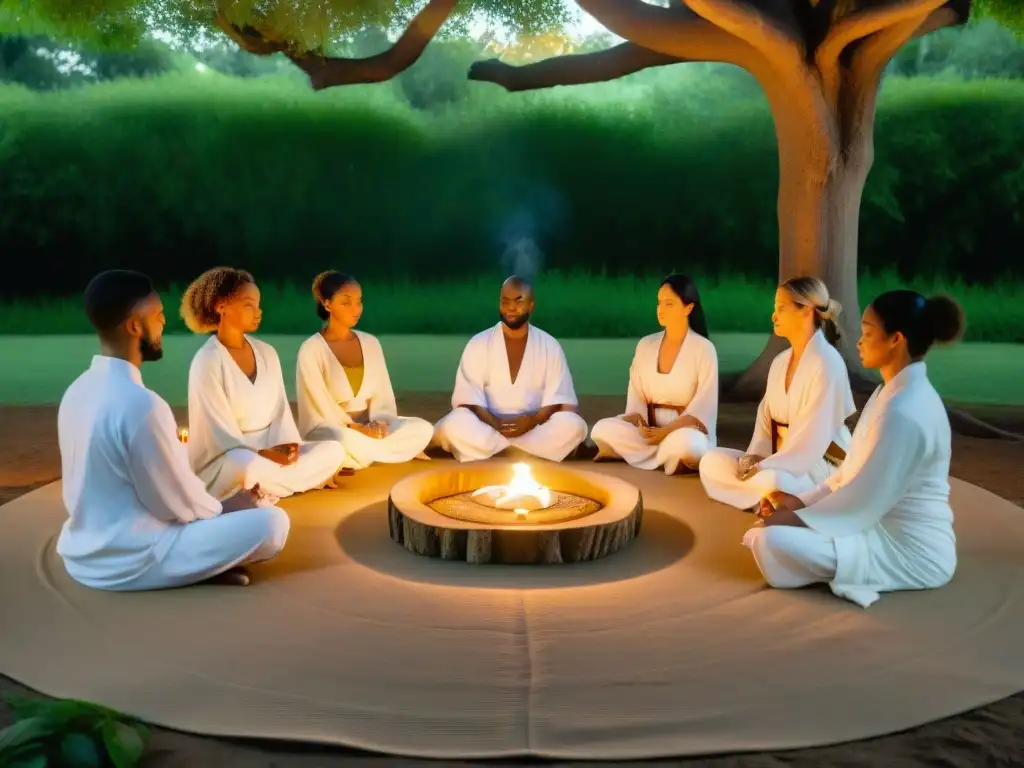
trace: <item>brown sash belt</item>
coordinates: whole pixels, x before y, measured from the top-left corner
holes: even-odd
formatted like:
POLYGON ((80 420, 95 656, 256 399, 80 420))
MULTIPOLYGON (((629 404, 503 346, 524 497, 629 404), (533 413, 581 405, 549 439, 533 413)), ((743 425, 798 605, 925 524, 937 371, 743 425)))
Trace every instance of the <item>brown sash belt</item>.
MULTIPOLYGON (((835 442, 831 442, 825 452, 823 457, 825 461, 835 467, 839 467, 846 458, 846 452, 839 446, 835 442)), ((789 425, 778 422, 773 419, 771 421, 771 445, 772 453, 775 454, 779 449, 781 441, 780 428, 788 428, 789 425)))
MULTIPOLYGON (((657 426, 655 418, 655 411, 658 409, 665 409, 675 411, 677 415, 681 415, 685 413, 686 407, 660 403, 647 403, 647 421, 648 425, 653 427, 657 426)), ((697 429, 706 435, 707 433, 702 424, 697 429)))

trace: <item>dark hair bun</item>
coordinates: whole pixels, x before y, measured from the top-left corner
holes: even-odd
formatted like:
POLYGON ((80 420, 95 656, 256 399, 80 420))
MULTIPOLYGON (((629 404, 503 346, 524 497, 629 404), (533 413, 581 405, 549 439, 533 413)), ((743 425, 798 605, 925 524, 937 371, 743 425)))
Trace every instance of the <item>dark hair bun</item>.
POLYGON ((965 323, 964 313, 960 305, 951 297, 939 295, 927 299, 923 310, 923 318, 925 325, 929 330, 935 341, 942 343, 948 343, 958 340, 964 331, 965 323))

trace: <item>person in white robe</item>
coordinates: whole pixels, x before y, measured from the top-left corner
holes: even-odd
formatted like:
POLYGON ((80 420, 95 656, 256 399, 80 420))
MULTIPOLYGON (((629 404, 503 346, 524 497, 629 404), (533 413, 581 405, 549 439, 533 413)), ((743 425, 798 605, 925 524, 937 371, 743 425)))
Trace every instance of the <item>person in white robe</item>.
POLYGON ((222 502, 212 497, 189 467, 186 449, 179 441, 174 417, 166 401, 143 385, 140 366, 162 358, 163 306, 148 277, 136 272, 113 270, 96 275, 85 291, 86 311, 100 338, 101 352, 64 393, 58 410, 58 436, 62 467, 63 500, 69 514, 58 539, 57 550, 70 576, 85 586, 114 592, 175 588, 206 581, 242 585, 250 583, 246 565, 274 558, 286 544, 290 525, 286 512, 268 504, 257 488, 246 489, 222 502))
POLYGON ((436 424, 433 442, 460 461, 484 460, 513 447, 539 458, 557 462, 572 454, 587 437, 587 425, 576 411, 578 404, 570 371, 561 345, 550 335, 528 322, 534 307, 533 289, 526 280, 513 275, 502 286, 500 301, 501 323, 472 337, 463 351, 457 372, 452 399, 452 411, 436 424))
POLYGON ((933 343, 954 341, 960 334, 964 320, 958 304, 945 296, 927 299, 913 291, 892 291, 879 297, 864 313, 859 348, 865 368, 879 368, 884 382, 870 398, 855 429, 849 453, 840 470, 814 489, 797 495, 774 491, 760 503, 762 527, 751 528, 744 538, 769 586, 794 589, 815 583, 828 583, 834 594, 866 608, 878 600, 881 592, 938 588, 952 580, 957 564, 956 541, 949 499, 949 471, 951 456, 951 430, 944 405, 928 378, 924 358, 933 343))
POLYGON ((268 494, 281 498, 330 485, 345 461, 345 449, 338 440, 302 441, 287 397, 280 360, 272 346, 248 334, 256 332, 261 318, 258 288, 248 273, 228 268, 213 268, 195 281, 184 294, 181 313, 190 329, 198 333, 215 331, 193 357, 188 376, 189 456, 192 468, 214 496, 221 499, 243 488, 258 484, 268 494))
POLYGON ((299 432, 307 440, 333 440, 342 443, 346 451, 345 467, 362 469, 376 463, 402 463, 418 458, 426 458, 423 453, 433 437, 433 424, 419 417, 399 417, 396 400, 381 344, 376 337, 353 328, 362 315, 362 292, 359 283, 344 273, 329 271, 318 276, 312 285, 318 314, 327 323, 324 328, 303 343, 298 354, 296 381, 299 432))
POLYGON ((662 467, 666 474, 674 474, 684 468, 696 470, 703 456, 715 446, 719 388, 717 351, 707 336, 707 328, 695 283, 684 275, 669 275, 659 287, 657 317, 664 330, 641 339, 636 348, 629 372, 625 412, 617 417, 601 419, 592 427, 590 437, 599 450, 595 459, 620 458, 635 468, 650 470, 662 467))
POLYGON ((835 472, 844 459, 851 438, 846 422, 856 411, 846 365, 836 347, 839 332, 834 320, 842 308, 829 297, 824 283, 816 278, 798 278, 783 284, 777 291, 773 323, 776 334, 788 340, 791 347, 776 356, 769 369, 766 391, 758 408, 753 436, 745 452, 722 447, 709 451, 700 462, 699 472, 703 487, 710 499, 744 510, 753 511, 767 492, 777 488, 793 494, 811 489, 835 472))

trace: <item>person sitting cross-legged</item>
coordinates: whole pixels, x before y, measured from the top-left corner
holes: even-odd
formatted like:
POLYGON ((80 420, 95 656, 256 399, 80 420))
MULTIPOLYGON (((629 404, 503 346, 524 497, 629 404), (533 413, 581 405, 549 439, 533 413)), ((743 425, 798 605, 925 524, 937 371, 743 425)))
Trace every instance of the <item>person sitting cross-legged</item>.
POLYGON ((533 289, 525 279, 514 276, 504 281, 500 296, 501 323, 474 336, 464 349, 457 372, 452 401, 453 410, 436 425, 433 442, 462 462, 487 459, 513 446, 541 459, 560 462, 575 451, 587 437, 587 425, 576 411, 578 404, 571 375, 562 348, 553 337, 529 322, 534 306, 533 289))
POLYGON ((99 337, 102 351, 64 393, 58 411, 58 435, 63 477, 63 500, 69 514, 56 545, 70 576, 83 585, 101 590, 130 591, 179 587, 213 579, 225 583, 244 585, 250 582, 244 565, 274 558, 284 547, 291 526, 285 511, 265 503, 258 488, 244 489, 221 502, 211 496, 190 468, 185 446, 178 440, 176 423, 168 403, 142 383, 141 365, 162 357, 163 305, 149 278, 139 272, 115 270, 101 273, 89 283, 84 296, 86 313, 99 337))

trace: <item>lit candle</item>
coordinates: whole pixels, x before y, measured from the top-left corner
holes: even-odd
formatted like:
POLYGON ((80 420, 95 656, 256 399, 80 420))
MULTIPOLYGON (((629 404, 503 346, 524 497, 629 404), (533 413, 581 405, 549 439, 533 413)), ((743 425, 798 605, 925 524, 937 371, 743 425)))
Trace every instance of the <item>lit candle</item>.
POLYGON ((189 436, 189 432, 187 428, 181 427, 177 429, 177 436, 180 442, 184 444, 187 444, 189 436))
POLYGON ((528 515, 528 510, 524 509, 518 508, 513 511, 515 511, 516 519, 522 521, 526 519, 528 515))

